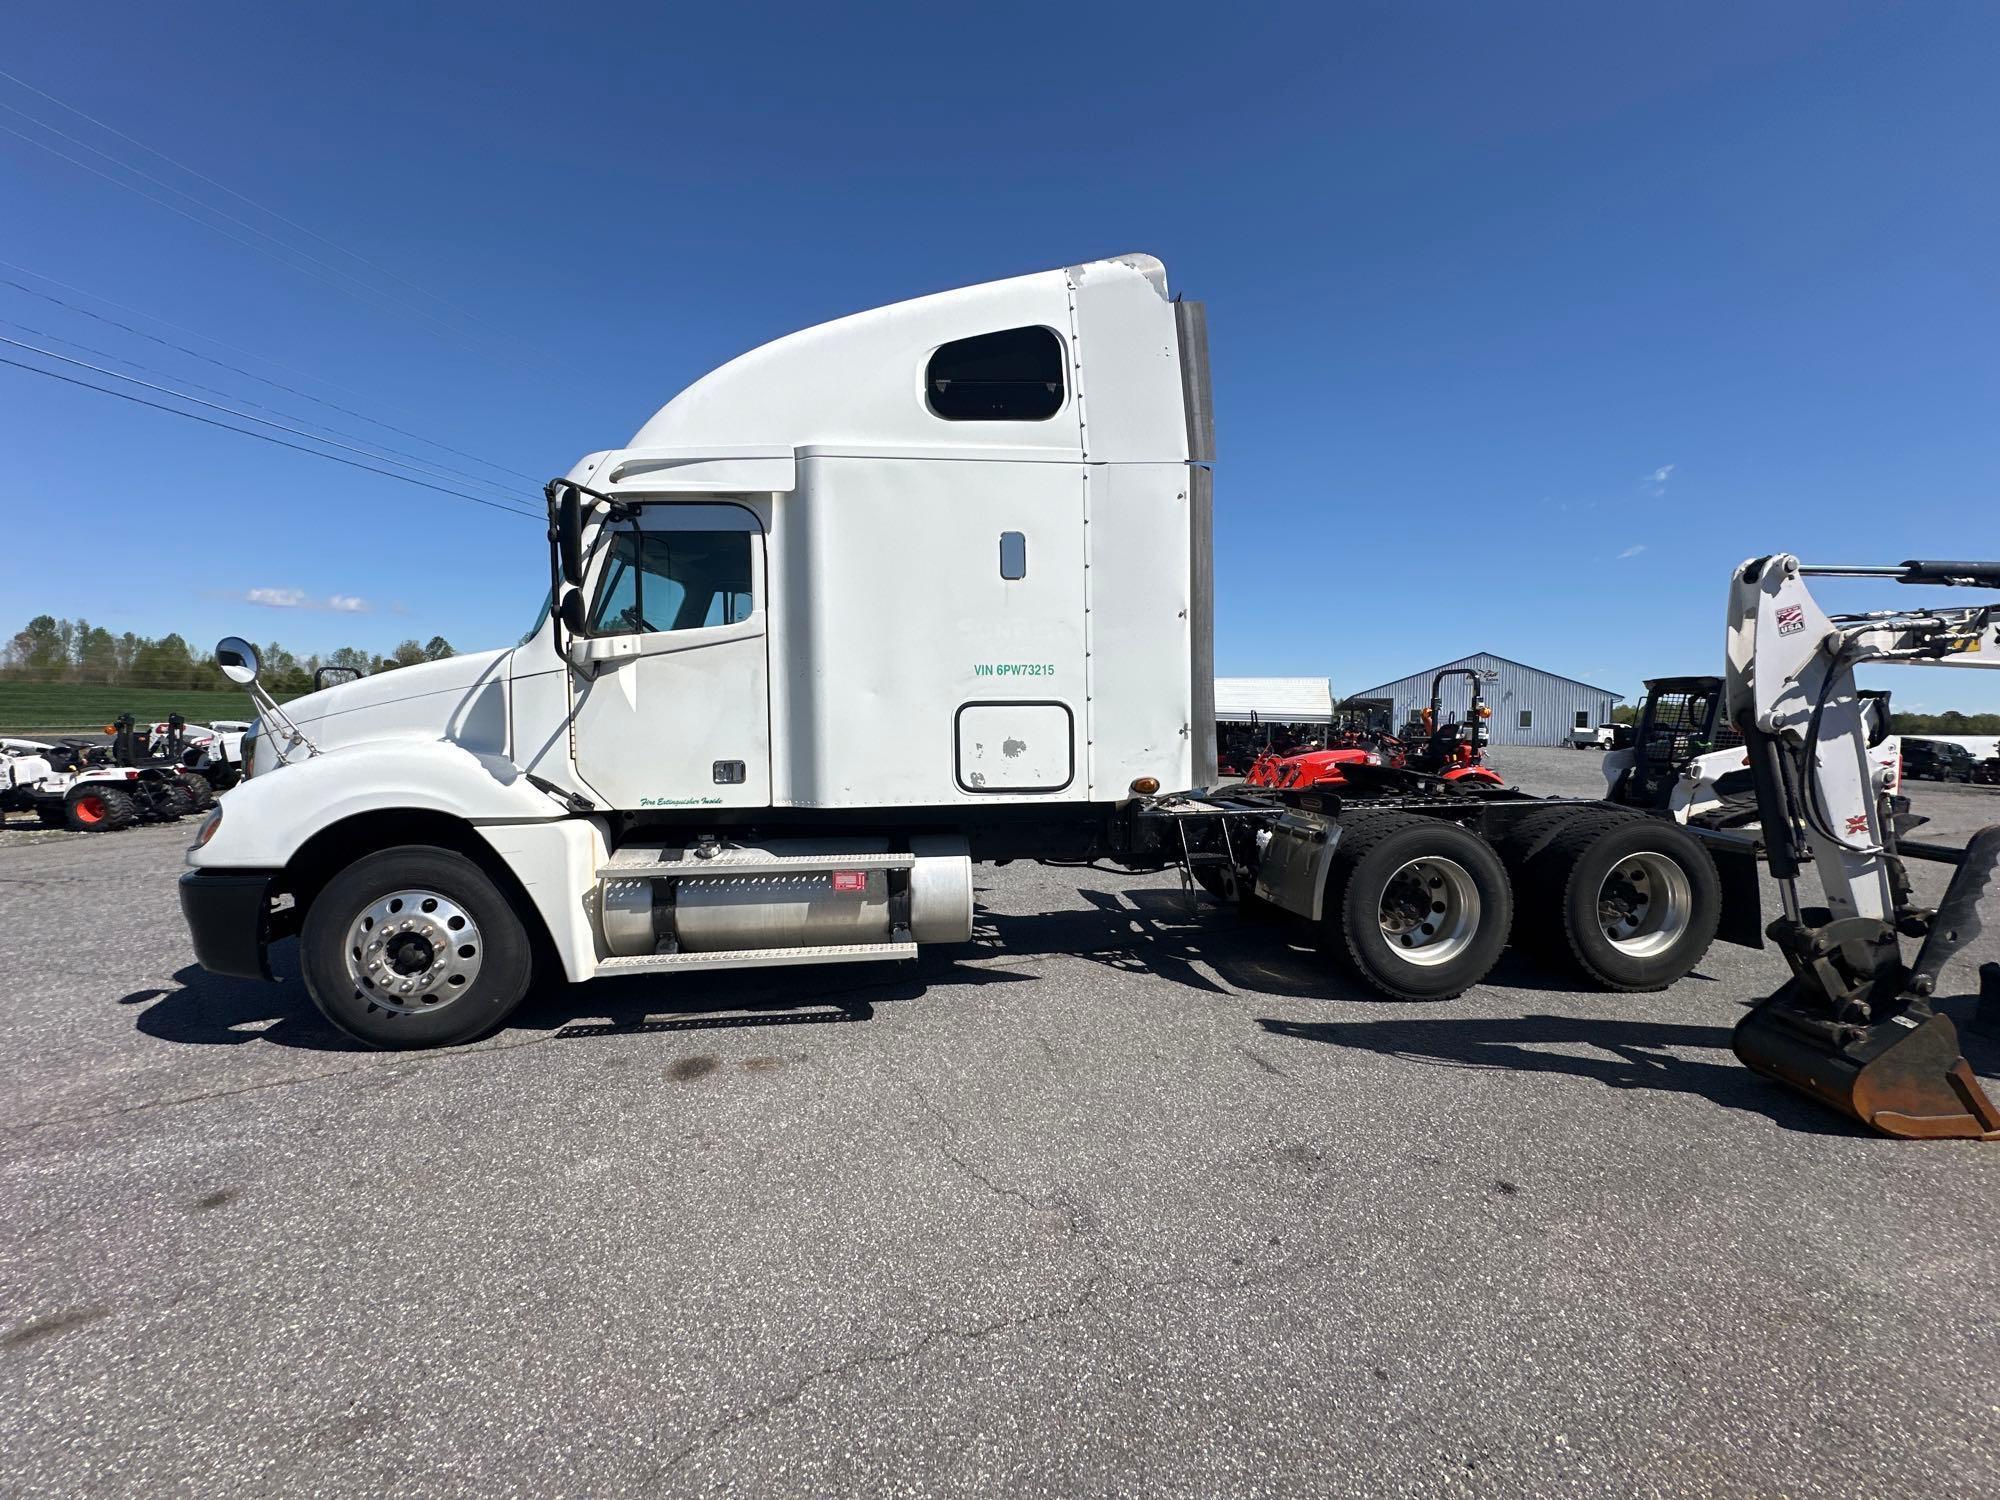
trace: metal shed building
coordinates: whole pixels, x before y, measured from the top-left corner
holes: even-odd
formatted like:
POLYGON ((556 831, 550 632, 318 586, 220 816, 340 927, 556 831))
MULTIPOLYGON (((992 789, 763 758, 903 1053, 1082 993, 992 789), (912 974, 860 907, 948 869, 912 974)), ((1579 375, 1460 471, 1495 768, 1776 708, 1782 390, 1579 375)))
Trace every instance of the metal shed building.
POLYGON ((1333 705, 1329 679, 1322 678, 1217 678, 1215 685, 1215 712, 1217 721, 1325 725, 1331 722, 1333 705))
MULTIPOLYGON (((1610 722, 1613 707, 1624 695, 1482 651, 1357 693, 1346 702, 1373 700, 1389 706, 1392 723, 1400 727, 1428 705, 1434 674, 1447 668, 1469 668, 1495 674, 1482 691, 1492 710, 1489 739, 1495 744, 1556 746, 1565 742, 1573 732, 1610 722)), ((1462 677, 1446 679, 1441 693, 1446 717, 1463 716, 1469 708, 1470 684, 1462 677)))

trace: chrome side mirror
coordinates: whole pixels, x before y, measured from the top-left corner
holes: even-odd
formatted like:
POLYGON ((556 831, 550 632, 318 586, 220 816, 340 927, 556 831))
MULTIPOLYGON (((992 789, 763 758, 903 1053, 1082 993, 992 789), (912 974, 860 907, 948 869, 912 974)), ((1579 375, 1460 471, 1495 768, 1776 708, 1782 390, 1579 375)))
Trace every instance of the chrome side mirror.
POLYGON ((260 672, 260 657, 254 645, 240 637, 224 637, 215 648, 215 661, 222 672, 232 683, 247 687, 256 682, 260 672))

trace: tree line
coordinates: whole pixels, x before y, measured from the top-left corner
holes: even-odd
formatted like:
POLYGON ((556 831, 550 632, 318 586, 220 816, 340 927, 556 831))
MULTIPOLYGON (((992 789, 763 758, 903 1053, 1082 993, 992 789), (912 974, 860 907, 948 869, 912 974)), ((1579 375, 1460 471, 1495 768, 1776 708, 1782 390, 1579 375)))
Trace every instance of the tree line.
MULTIPOLYGON (((127 631, 119 635, 80 618, 74 621, 38 614, 0 650, 0 680, 174 690, 232 689, 206 653, 197 654, 177 632, 153 639, 127 631)), ((454 648, 440 634, 425 642, 407 639, 385 656, 345 646, 326 655, 299 656, 275 642, 260 646, 263 684, 275 694, 311 692, 314 673, 323 666, 350 668, 369 674, 455 655, 454 648)))

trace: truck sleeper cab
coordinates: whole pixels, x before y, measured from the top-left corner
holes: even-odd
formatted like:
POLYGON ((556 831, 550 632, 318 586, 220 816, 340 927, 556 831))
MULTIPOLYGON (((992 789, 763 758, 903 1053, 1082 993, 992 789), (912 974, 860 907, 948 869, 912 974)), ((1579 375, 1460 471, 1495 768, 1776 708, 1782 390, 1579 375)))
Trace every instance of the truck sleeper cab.
POLYGON ((1159 261, 1131 255, 924 297, 794 333, 711 372, 662 408, 624 448, 589 454, 551 488, 552 511, 570 521, 551 558, 554 608, 522 644, 329 687, 262 717, 247 776, 191 853, 181 895, 203 964, 227 973, 268 975, 268 943, 298 930, 306 986, 336 1025, 384 1046, 454 1041, 494 1025, 524 993, 530 949, 573 981, 629 972, 910 957, 918 944, 970 937, 972 858, 1081 857, 1102 849, 1134 786, 1202 785, 1213 778, 1207 364, 1201 308, 1171 300, 1159 261))
MULTIPOLYGON (((521 644, 335 685, 282 707, 264 696, 245 771, 191 849, 181 899, 204 967, 268 979, 270 942, 296 931, 306 989, 336 1026, 379 1046, 462 1042, 499 1024, 526 993, 533 967, 577 981, 622 974, 896 959, 971 936, 974 860, 1109 858, 1136 869, 1178 868, 1227 902, 1254 898, 1310 924, 1369 985, 1402 999, 1448 998, 1486 976, 1515 928, 1515 891, 1533 892, 1520 932, 1600 987, 1655 989, 1687 972, 1717 931, 1720 897, 1712 858, 1683 827, 1597 805, 1542 801, 1419 766, 1347 767, 1353 809, 1305 790, 1202 791, 1215 781, 1210 538, 1212 440, 1203 309, 1170 298, 1160 262, 1132 255, 925 297, 791 334, 717 369, 668 402, 623 448, 589 454, 549 487, 551 605, 521 644)), ((217 661, 256 695, 254 648, 232 637, 217 661)))

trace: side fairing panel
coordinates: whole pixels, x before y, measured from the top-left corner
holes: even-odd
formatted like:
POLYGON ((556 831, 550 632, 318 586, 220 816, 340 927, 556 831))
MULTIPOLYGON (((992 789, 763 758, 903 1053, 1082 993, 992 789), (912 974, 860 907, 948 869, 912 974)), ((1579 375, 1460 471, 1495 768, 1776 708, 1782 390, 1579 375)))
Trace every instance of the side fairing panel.
POLYGON ((1095 464, 1185 459, 1191 453, 1186 432, 1178 333, 1173 307, 1167 296, 1163 269, 1146 257, 1137 257, 1142 266, 1122 261, 1097 262, 1069 268, 1074 313, 1073 354, 1083 395, 1082 427, 1084 456, 1095 464))
POLYGON ((1190 557, 1193 469, 1175 464, 1092 466, 1089 481, 1089 777, 1091 798, 1102 801, 1124 798, 1137 777, 1155 777, 1164 789, 1183 789, 1198 780, 1192 738, 1200 726, 1192 720, 1190 655, 1193 645, 1190 557))

